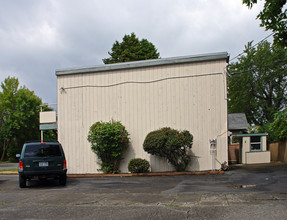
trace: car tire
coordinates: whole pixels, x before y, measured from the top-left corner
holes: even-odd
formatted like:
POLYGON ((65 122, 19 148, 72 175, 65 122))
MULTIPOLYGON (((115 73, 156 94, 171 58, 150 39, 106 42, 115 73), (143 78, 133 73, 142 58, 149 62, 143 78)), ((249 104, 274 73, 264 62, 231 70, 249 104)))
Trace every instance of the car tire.
POLYGON ((19 175, 19 187, 21 188, 25 188, 26 186, 26 180, 25 176, 21 175, 19 175))
POLYGON ((59 180, 59 184, 63 186, 67 185, 66 184, 67 177, 66 174, 64 174, 60 176, 59 180))

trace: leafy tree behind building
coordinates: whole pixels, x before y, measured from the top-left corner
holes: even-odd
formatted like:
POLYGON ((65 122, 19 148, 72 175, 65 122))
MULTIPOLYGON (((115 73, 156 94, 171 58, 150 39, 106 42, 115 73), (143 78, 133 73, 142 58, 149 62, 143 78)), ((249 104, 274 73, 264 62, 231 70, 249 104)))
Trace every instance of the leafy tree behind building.
POLYGON ((35 95, 33 91, 31 91, 24 86, 19 86, 19 79, 12 77, 7 77, 1 84, 2 91, 0 91, 0 160, 8 159, 7 152, 9 156, 16 155, 13 153, 20 153, 21 148, 23 144, 26 140, 40 140, 39 123, 39 114, 41 102, 42 102, 40 98, 35 95))
POLYGON ((270 45, 272 44, 264 40, 256 48, 252 47, 252 43, 248 43, 245 49, 246 55, 241 56, 236 63, 231 63, 229 67, 228 86, 229 97, 231 100, 228 104, 229 113, 245 112, 249 123, 261 126, 267 123, 273 122, 274 116, 277 112, 283 111, 287 105, 287 50, 283 47, 277 44, 270 45))
POLYGON ((131 35, 126 35, 123 37, 123 41, 121 42, 116 41, 113 45, 111 50, 112 51, 107 53, 111 56, 108 58, 103 59, 104 64, 109 64, 126 62, 142 60, 155 59, 159 58, 160 54, 152 43, 145 39, 139 40, 133 32, 131 35))
POLYGON ((287 140, 287 107, 285 110, 277 112, 274 116, 274 118, 273 122, 264 124, 263 126, 259 126, 255 127, 255 129, 257 133, 261 133, 265 132, 268 133, 268 142, 277 141, 282 141, 287 140))
MULTIPOLYGON (((287 47, 287 10, 286 6, 287 0, 265 0, 265 2, 263 10, 259 13, 257 17, 261 20, 261 26, 265 27, 266 30, 270 30, 273 31, 274 35, 275 42, 280 44, 283 46, 287 47)), ((253 4, 257 4, 257 0, 243 0, 243 4, 246 4, 249 8, 253 8, 253 4)))

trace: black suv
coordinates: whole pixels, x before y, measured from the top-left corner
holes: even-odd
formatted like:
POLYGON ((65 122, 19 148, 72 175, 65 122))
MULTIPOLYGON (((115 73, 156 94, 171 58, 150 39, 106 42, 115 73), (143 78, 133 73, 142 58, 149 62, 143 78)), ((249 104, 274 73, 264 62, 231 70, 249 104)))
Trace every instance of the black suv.
POLYGON ((37 179, 41 179, 54 178, 59 179, 60 185, 66 185, 66 178, 67 169, 65 156, 61 144, 57 142, 48 142, 44 143, 38 142, 31 142, 29 143, 25 143, 23 146, 21 155, 17 155, 20 157, 18 170, 19 174, 19 184, 20 188, 26 187, 26 181, 37 178, 37 179))

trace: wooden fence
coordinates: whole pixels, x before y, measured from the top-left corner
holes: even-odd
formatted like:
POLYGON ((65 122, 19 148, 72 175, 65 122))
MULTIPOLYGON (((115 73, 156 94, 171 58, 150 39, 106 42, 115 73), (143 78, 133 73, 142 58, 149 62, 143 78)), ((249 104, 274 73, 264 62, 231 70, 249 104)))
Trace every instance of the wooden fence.
POLYGON ((269 148, 271 157, 271 161, 278 161, 287 162, 287 140, 283 141, 277 142, 273 142, 269 143, 269 148))
POLYGON ((240 144, 238 143, 234 144, 232 144, 228 146, 228 156, 229 164, 236 164, 240 163, 240 144))

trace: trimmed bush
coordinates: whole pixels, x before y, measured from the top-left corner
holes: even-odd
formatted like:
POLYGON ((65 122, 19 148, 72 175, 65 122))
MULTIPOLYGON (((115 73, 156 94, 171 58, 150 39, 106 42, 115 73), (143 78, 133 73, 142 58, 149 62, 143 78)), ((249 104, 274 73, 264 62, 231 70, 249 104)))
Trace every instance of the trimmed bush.
POLYGON ((172 164, 177 171, 185 171, 186 168, 191 160, 191 158, 188 154, 188 149, 191 149, 193 141, 193 137, 190 132, 185 130, 181 132, 171 128, 166 127, 158 130, 153 131, 148 134, 145 139, 143 145, 144 150, 150 154, 165 158, 172 164))
POLYGON ((144 159, 138 158, 133 158, 135 159, 131 159, 128 165, 128 170, 132 173, 145 173, 149 172, 150 165, 148 161, 144 159))
POLYGON ((98 158, 102 161, 99 163, 102 169, 99 169, 105 173, 119 173, 119 164, 122 157, 124 151, 128 146, 129 140, 128 133, 123 125, 118 121, 112 120, 108 122, 97 122, 91 126, 88 137, 88 141, 92 144, 91 148, 93 152, 97 154, 98 158))

